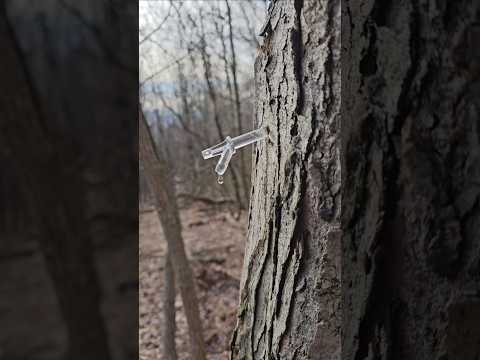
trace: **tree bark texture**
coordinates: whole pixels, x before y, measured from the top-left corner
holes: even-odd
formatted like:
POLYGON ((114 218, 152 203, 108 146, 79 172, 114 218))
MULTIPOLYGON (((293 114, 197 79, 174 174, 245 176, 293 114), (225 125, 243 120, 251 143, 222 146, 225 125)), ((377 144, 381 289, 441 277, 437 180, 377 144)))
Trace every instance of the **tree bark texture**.
POLYGON ((340 166, 338 133, 339 129, 340 89, 340 1, 333 0, 274 1, 266 20, 266 35, 256 59, 256 108, 257 126, 266 126, 270 137, 256 146, 253 156, 253 171, 249 222, 237 325, 232 340, 232 358, 240 359, 338 359, 340 355, 340 267, 340 235, 339 231, 340 209, 340 166))
POLYGON ((342 228, 344 232, 342 276, 343 286, 343 359, 388 359, 417 360, 478 359, 480 355, 480 114, 480 53, 478 43, 480 33, 478 1, 396 1, 360 0, 346 1, 343 6, 342 43, 346 51, 342 56, 342 187, 342 228))
POLYGON ((203 335, 197 298, 191 269, 187 258, 181 233, 181 225, 175 195, 175 189, 165 161, 156 150, 155 146, 143 114, 139 113, 139 155, 148 184, 155 198, 156 207, 168 246, 168 255, 172 265, 176 282, 181 295, 189 330, 192 358, 201 360, 205 359, 205 353, 203 335))

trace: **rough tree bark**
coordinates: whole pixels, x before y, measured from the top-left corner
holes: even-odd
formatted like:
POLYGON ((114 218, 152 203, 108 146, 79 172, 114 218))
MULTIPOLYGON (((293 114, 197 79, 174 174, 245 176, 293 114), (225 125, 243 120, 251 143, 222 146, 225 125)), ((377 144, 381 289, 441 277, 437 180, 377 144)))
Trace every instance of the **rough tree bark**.
POLYGON ((181 225, 172 180, 168 173, 165 159, 159 156, 142 112, 139 110, 139 155, 148 184, 155 198, 155 203, 165 237, 168 244, 168 255, 172 265, 177 286, 180 292, 188 325, 192 357, 201 360, 205 359, 205 348, 197 298, 191 269, 187 258, 181 233, 181 225))
POLYGON ((343 359, 367 359, 478 359, 480 355, 480 157, 480 102, 479 1, 398 1, 360 0, 346 2, 343 7, 343 44, 348 53, 342 54, 342 95, 343 99, 342 114, 342 194, 343 264, 342 269, 343 291, 343 359))
POLYGON ((340 235, 339 231, 340 201, 340 188, 339 143, 338 139, 340 100, 340 0, 335 0, 274 1, 268 16, 264 40, 257 57, 255 66, 257 126, 267 126, 270 139, 259 144, 253 155, 253 172, 249 223, 237 324, 232 341, 232 358, 240 359, 338 359, 340 355, 340 267, 340 235))

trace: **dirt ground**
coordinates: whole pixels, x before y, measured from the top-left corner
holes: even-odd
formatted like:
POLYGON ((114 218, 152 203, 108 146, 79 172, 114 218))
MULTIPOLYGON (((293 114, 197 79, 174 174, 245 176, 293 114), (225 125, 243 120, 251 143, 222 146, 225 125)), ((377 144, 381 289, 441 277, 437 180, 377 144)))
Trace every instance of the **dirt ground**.
MULTIPOLYGON (((240 215, 239 220, 235 220, 228 212, 215 210, 202 204, 196 204, 181 212, 185 245, 194 272, 204 329, 208 358, 213 360, 228 359, 230 338, 236 322, 236 309, 238 301, 238 291, 242 264, 246 224, 245 214, 240 215)), ((162 295, 164 279, 164 265, 165 243, 157 214, 149 209, 140 212, 140 312, 139 327, 140 359, 145 360, 163 359, 162 352, 161 323, 163 318, 162 307, 162 295)), ((178 359, 190 359, 187 327, 179 294, 177 292, 176 301, 177 319, 176 340, 178 359)))

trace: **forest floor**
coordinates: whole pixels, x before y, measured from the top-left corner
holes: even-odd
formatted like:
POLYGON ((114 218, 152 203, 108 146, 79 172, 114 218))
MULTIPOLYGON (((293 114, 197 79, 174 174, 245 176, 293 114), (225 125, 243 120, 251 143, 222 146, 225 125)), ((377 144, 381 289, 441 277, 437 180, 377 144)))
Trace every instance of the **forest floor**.
MULTIPOLYGON (((204 330, 208 358, 213 360, 228 359, 230 338, 236 322, 236 312, 243 255, 246 226, 246 221, 244 213, 236 220, 226 211, 221 212, 205 205, 197 203, 181 212, 184 240, 195 278, 204 330)), ((165 241, 156 212, 151 210, 140 211, 140 300, 139 339, 141 360, 153 360, 162 359, 162 343, 161 324, 163 320, 162 301, 164 282, 165 241)), ((176 346, 179 359, 190 359, 189 348, 188 331, 179 293, 177 292, 175 305, 176 309, 176 346)))

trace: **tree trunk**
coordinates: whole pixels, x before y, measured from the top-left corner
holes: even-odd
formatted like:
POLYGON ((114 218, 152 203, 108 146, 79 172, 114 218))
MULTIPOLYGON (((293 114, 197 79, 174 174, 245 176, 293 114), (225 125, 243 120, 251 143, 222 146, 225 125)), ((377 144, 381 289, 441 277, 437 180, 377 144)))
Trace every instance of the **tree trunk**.
MULTIPOLYGON (((209 55, 206 50, 206 43, 204 26, 202 17, 200 17, 200 38, 201 40, 200 53, 202 60, 204 77, 207 85, 207 92, 213 108, 213 118, 219 137, 219 141, 223 141, 226 137, 220 123, 220 115, 217 95, 212 80, 211 68, 212 66, 209 55)), ((240 192, 241 185, 236 167, 233 163, 230 166, 230 171, 235 195, 239 208, 244 210, 246 199, 243 198, 240 192)))
POLYGON ((345 58, 343 71, 342 155, 343 193, 342 227, 344 231, 342 276, 343 280, 343 359, 367 359, 478 359, 480 355, 480 129, 480 98, 479 5, 478 1, 414 2, 375 1, 350 1, 344 6, 343 42, 350 53, 341 55, 345 58))
POLYGON ((163 337, 164 353, 165 360, 177 360, 177 355, 175 345, 176 314, 175 305, 175 283, 172 263, 168 252, 165 259, 165 285, 163 305, 164 305, 164 317, 162 337, 163 337))
POLYGON ((154 196, 157 210, 168 245, 168 253, 173 266, 174 274, 181 296, 189 330, 192 358, 201 360, 205 359, 203 334, 192 272, 187 258, 181 233, 181 225, 176 200, 174 186, 164 159, 157 152, 147 124, 140 110, 139 117, 139 156, 144 168, 144 173, 154 196))
POLYGON ((5 3, 0 4, 0 32, 5 35, 0 38, 0 52, 5 63, 0 69, 0 76, 4 85, 0 94, 0 142, 2 150, 15 156, 15 165, 25 192, 32 201, 34 215, 41 232, 39 241, 49 273, 53 281, 62 315, 66 323, 69 343, 67 358, 73 360, 77 359, 106 360, 111 358, 104 321, 100 309, 100 292, 98 279, 93 259, 93 245, 86 226, 87 221, 79 205, 83 203, 85 189, 77 173, 63 166, 70 155, 66 152, 59 154, 46 128, 36 93, 33 88, 33 82, 6 14, 5 3))
MULTIPOLYGON (((231 56, 231 69, 233 80, 234 100, 235 116, 238 134, 237 135, 243 134, 244 131, 243 126, 239 90, 239 86, 237 76, 237 69, 236 54, 233 36, 233 31, 231 9, 228 0, 225 0, 227 10, 227 14, 229 37, 229 41, 231 56)), ((242 187, 244 194, 245 201, 247 201, 249 193, 248 193, 250 186, 247 176, 245 152, 243 151, 239 153, 240 166, 240 174, 242 182, 242 187)))
POLYGON ((340 1, 335 0, 274 1, 268 19, 267 33, 256 60, 256 108, 257 126, 268 126, 269 139, 259 143, 254 152, 250 215, 244 264, 237 326, 232 341, 232 358, 240 359, 339 359, 340 355, 340 234, 339 230, 340 202, 340 168, 338 132, 340 103, 340 1))

